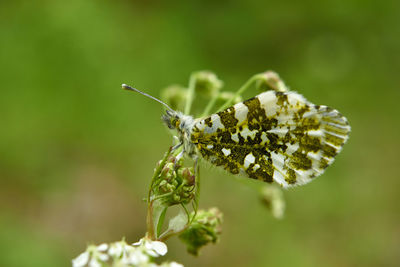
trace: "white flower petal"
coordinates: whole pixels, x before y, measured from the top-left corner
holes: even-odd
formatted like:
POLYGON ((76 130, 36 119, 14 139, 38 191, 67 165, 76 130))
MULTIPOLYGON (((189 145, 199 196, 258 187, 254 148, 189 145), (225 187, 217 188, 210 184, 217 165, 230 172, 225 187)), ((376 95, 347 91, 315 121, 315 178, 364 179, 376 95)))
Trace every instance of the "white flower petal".
POLYGON ((89 254, 87 251, 82 253, 79 256, 72 260, 72 266, 75 267, 82 267, 87 264, 87 263, 89 259, 89 254))
POLYGON ((100 261, 105 262, 109 259, 109 256, 108 255, 103 253, 99 253, 98 255, 98 259, 100 259, 100 261))
MULTIPOLYGON (((123 256, 121 259, 117 259, 117 260, 113 262, 117 262, 121 264, 121 266, 129 266, 131 264, 130 260, 127 256, 123 256)), ((118 266, 117 264, 116 266, 118 266)))
POLYGON ((160 255, 154 251, 155 250, 149 249, 145 251, 147 252, 146 253, 151 256, 153 257, 157 257, 160 255))
POLYGON ((108 244, 104 243, 99 245, 98 244, 97 249, 98 251, 102 251, 103 252, 107 250, 108 248, 108 244))
POLYGON ((95 259, 91 259, 89 263, 89 267, 101 267, 101 264, 95 259))
POLYGON ((123 251, 123 248, 121 244, 119 243, 114 243, 114 244, 110 246, 110 248, 108 252, 108 254, 114 257, 120 257, 123 251))
POLYGON ((151 248, 157 253, 162 256, 164 256, 168 251, 168 249, 165 243, 158 241, 151 241, 151 248))
POLYGON ((131 245, 138 246, 139 246, 143 244, 144 239, 143 238, 141 239, 137 242, 136 242, 131 245))
POLYGON ((184 265, 178 263, 173 261, 174 262, 170 262, 169 267, 184 267, 184 265))
POLYGON ((129 263, 134 264, 132 265, 137 265, 150 262, 149 261, 149 259, 148 255, 147 255, 140 250, 139 249, 135 249, 137 250, 132 251, 129 256, 129 263))

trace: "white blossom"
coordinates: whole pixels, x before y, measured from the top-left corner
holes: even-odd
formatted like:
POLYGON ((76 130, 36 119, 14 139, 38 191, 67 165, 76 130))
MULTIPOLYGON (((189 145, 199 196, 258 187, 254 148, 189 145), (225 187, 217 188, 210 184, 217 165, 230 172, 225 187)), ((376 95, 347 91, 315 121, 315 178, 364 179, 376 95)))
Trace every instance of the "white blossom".
POLYGON ((138 247, 131 252, 129 256, 129 260, 128 262, 134 265, 140 266, 140 264, 148 263, 150 259, 149 256, 140 249, 138 247))
POLYGON ((107 250, 108 248, 108 244, 104 243, 102 244, 101 244, 97 246, 97 250, 103 252, 107 250))
POLYGON ((168 251, 167 247, 163 242, 150 240, 146 238, 142 238, 137 242, 131 245, 127 244, 124 240, 109 244, 104 243, 96 246, 92 245, 87 248, 85 252, 81 253, 79 256, 72 260, 73 267, 99 267, 110 264, 110 266, 133 267, 144 267, 142 266, 151 267, 184 267, 180 264, 175 262, 166 262, 159 265, 153 262, 153 258, 165 255, 168 251))
POLYGON ((150 241, 146 244, 146 248, 148 248, 150 250, 154 250, 158 255, 163 256, 168 252, 168 249, 165 243, 158 241, 150 241))
POLYGON ((101 267, 101 265, 97 259, 93 258, 92 258, 89 263, 89 267, 101 267))
POLYGON ((185 267, 183 265, 176 262, 170 262, 169 265, 169 267, 185 267))
POLYGON ((113 257, 120 257, 123 252, 123 247, 121 243, 123 242, 117 242, 112 244, 111 244, 109 249, 108 254, 113 257))
POLYGON ((167 253, 168 249, 165 243, 164 243, 160 241, 154 241, 143 238, 137 242, 132 244, 132 245, 137 246, 141 246, 145 248, 146 249, 146 253, 153 257, 163 256, 167 253))
POLYGON ((81 267, 85 266, 88 262, 89 258, 89 252, 86 251, 82 253, 79 256, 72 260, 72 266, 75 267, 81 267))

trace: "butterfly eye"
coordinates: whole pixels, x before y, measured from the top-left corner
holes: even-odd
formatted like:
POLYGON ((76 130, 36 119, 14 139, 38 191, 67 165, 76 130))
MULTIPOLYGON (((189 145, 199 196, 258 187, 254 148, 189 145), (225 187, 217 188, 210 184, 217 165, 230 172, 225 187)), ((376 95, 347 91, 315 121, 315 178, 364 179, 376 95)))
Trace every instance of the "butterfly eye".
POLYGON ((175 128, 178 128, 180 124, 180 120, 178 119, 176 120, 175 121, 175 128))
POLYGON ((168 128, 170 129, 174 129, 174 128, 171 123, 167 123, 168 128))

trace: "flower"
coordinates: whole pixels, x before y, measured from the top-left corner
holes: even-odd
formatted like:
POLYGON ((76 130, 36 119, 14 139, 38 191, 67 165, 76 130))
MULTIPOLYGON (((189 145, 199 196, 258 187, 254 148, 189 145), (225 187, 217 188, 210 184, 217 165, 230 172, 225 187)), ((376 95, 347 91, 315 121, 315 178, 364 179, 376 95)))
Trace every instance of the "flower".
POLYGON ((184 105, 186 101, 187 97, 187 89, 180 85, 172 85, 162 90, 161 97, 161 99, 173 109, 176 110, 182 110, 184 109, 184 105))
MULTIPOLYGON (((203 210, 198 210, 197 214, 193 221, 189 226, 183 233, 179 235, 179 238, 186 244, 188 252, 194 255, 198 255, 200 248, 210 243, 216 243, 219 239, 220 234, 221 234, 222 214, 217 208, 212 208, 207 211, 203 210)), ((192 216, 194 215, 192 212, 192 216)))
POLYGON ((209 71, 199 71, 192 74, 195 78, 196 82, 195 83, 195 91, 205 96, 212 96, 217 93, 222 88, 223 84, 224 83, 220 80, 218 78, 213 72, 209 71))
POLYGON ((165 206, 171 206, 183 203, 186 204, 190 202, 195 196, 195 189, 196 185, 195 180, 195 172, 193 167, 183 167, 182 164, 183 159, 177 160, 176 156, 170 156, 167 160, 165 164, 160 172, 157 182, 153 184, 154 191, 153 197, 156 198, 159 196, 162 196, 160 202, 165 206))
POLYGON ((159 266, 168 267, 184 267, 180 264, 175 262, 165 262, 160 265, 153 262, 153 259, 160 256, 164 256, 168 250, 167 246, 163 242, 151 240, 147 238, 142 238, 137 242, 130 245, 123 240, 109 244, 104 243, 97 246, 91 245, 82 253, 79 256, 72 260, 72 267, 82 267, 86 266, 91 267, 113 266, 126 267, 155 267, 159 266))
POLYGON ((146 254, 145 251, 144 251, 140 249, 133 249, 127 256, 126 263, 131 264, 134 266, 140 266, 143 264, 149 263, 150 259, 149 255, 146 254))
POLYGON ((72 266, 75 267, 82 267, 86 265, 88 263, 89 257, 90 256, 88 251, 86 251, 82 253, 74 259, 72 261, 72 266))
POLYGON ((160 266, 162 267, 184 267, 183 265, 173 261, 174 262, 164 263, 160 266))
POLYGON ((107 262, 110 258, 106 251, 108 249, 108 245, 106 244, 102 244, 98 246, 90 245, 85 252, 81 253, 79 256, 72 260, 72 263, 73 267, 82 267, 87 265, 90 267, 101 267, 101 263, 103 262, 107 262))
POLYGON ((277 73, 272 71, 268 71, 255 75, 256 79, 257 77, 256 84, 256 88, 259 90, 264 91, 273 90, 282 92, 287 91, 287 88, 283 81, 282 81, 277 73))
POLYGON ((146 249, 146 253, 153 257, 163 256, 167 253, 168 249, 165 243, 164 243, 160 241, 153 241, 145 238, 143 238, 138 241, 138 242, 131 244, 135 246, 140 246, 145 248, 146 249))

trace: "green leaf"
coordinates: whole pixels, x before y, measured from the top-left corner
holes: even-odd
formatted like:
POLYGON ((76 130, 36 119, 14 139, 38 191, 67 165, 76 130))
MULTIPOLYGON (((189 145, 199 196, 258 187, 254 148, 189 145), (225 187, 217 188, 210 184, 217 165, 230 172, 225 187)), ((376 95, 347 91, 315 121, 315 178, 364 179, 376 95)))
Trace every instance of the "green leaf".
POLYGON ((156 226, 157 228, 155 229, 157 229, 156 233, 156 237, 160 237, 159 236, 161 232, 162 226, 164 222, 165 217, 167 209, 167 207, 164 207, 164 208, 161 212, 159 216, 159 218, 156 226))
POLYGON ((152 226, 156 233, 156 237, 158 237, 159 230, 163 227, 162 226, 165 216, 166 211, 168 207, 160 200, 155 200, 153 204, 153 226, 152 226))
POLYGON ((184 213, 181 209, 180 213, 169 221, 169 226, 167 231, 179 232, 185 228, 188 222, 188 219, 186 213, 184 213))

